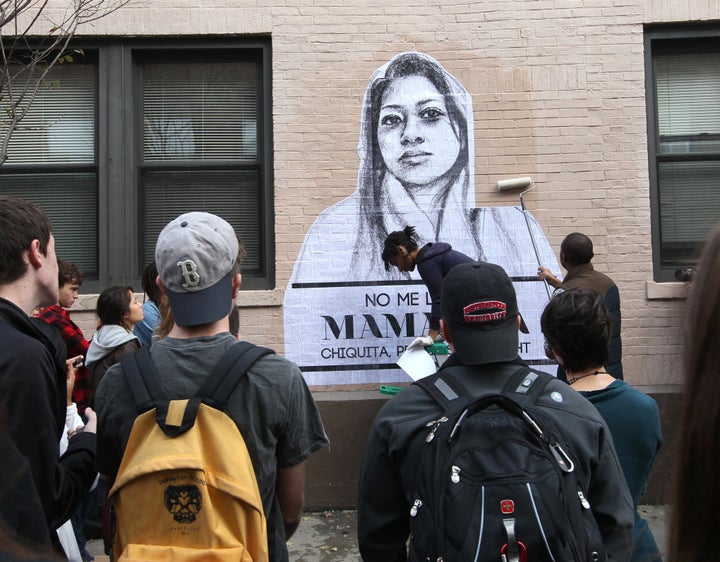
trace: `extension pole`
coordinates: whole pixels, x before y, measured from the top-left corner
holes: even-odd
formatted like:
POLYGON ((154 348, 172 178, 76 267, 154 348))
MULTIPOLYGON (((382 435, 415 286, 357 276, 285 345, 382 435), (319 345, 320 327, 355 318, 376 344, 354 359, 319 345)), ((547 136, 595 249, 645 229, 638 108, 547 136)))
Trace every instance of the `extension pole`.
MULTIPOLYGON (((538 249, 532 229, 531 223, 528 214, 524 201, 523 196, 535 187, 534 181, 530 188, 520 194, 521 209, 526 223, 531 240, 538 264, 541 268, 542 265, 538 249)), ((552 297, 552 294, 546 278, 543 275, 543 281, 549 301, 552 297)))

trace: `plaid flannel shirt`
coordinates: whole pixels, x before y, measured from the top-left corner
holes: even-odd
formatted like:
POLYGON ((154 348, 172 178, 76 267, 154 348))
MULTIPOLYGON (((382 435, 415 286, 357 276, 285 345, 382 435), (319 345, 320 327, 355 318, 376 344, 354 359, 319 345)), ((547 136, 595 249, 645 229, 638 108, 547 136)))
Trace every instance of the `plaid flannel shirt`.
MULTIPOLYGON (((88 350, 89 344, 79 327, 72 321, 68 312, 58 305, 55 305, 42 310, 37 317, 49 324, 54 326, 59 330, 67 348, 67 359, 81 354, 85 358, 88 350)), ((73 400, 77 405, 78 411, 82 416, 88 403, 91 388, 88 368, 83 364, 76 372, 75 384, 72 395, 73 400)))

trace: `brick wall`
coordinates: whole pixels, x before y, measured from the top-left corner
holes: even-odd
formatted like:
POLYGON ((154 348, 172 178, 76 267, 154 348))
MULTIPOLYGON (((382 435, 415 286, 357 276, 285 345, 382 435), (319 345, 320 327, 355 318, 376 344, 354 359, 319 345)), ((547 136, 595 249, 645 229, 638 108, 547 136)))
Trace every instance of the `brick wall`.
MULTIPOLYGON (((417 50, 431 55, 460 80, 473 97, 477 205, 518 205, 517 193, 497 193, 497 180, 530 175, 538 187, 524 198, 556 249, 567 232, 584 231, 595 241, 595 267, 616 279, 622 298, 625 378, 659 398, 667 441, 651 480, 649 501, 666 502, 678 396, 683 328, 685 285, 653 283, 644 76, 643 25, 651 23, 720 21, 720 3, 706 0, 446 0, 312 0, 265 0, 257 3, 240 0, 134 0, 122 10, 81 30, 87 36, 265 35, 272 38, 276 261, 277 281, 274 290, 241 292, 241 334, 254 342, 283 351, 283 294, 305 234, 320 212, 355 191, 358 166, 357 148, 362 98, 371 73, 400 51, 417 50)), ((308 504, 312 506, 354 505, 358 466, 367 429, 382 398, 375 391, 319 392, 319 400, 334 446, 309 460, 308 504)), ((89 339, 96 328, 95 295, 83 295, 72 314, 89 339)))
MULTIPOLYGON (((151 3, 132 2, 116 13, 81 30, 85 35, 226 35, 263 34, 272 36, 277 289, 241 294, 242 333, 251 340, 283 350, 282 295, 307 229, 322 210, 355 191, 358 164, 357 147, 362 97, 370 74, 399 51, 416 50, 432 55, 462 82, 473 97, 475 128, 475 181, 478 205, 517 205, 517 194, 498 194, 494 186, 499 179, 531 175, 538 186, 525 200, 557 251, 561 239, 572 230, 589 234, 596 245, 595 268, 610 274, 617 281, 622 296, 624 360, 628 381, 638 384, 679 384, 684 286, 656 285, 652 277, 643 51, 643 24, 720 19, 720 4, 714 2, 669 0, 501 1, 410 0, 399 3, 375 0, 313 1, 290 0, 242 3, 218 0, 157 0, 151 3)), ((73 315, 89 338, 95 329, 94 298, 88 295, 73 315)))

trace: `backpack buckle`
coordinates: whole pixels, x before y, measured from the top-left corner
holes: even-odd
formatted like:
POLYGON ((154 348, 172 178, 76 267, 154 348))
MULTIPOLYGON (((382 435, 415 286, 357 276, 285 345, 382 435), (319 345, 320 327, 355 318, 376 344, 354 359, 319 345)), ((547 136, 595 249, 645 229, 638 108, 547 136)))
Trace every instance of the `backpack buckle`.
MULTIPOLYGON (((515 528, 515 518, 504 518, 503 521, 507 537, 507 542, 501 548, 500 552, 501 558, 501 562, 527 562, 527 556, 525 544, 516 539, 515 528)), ((503 500, 501 507, 504 513, 510 513, 514 512, 514 506, 511 500, 503 500)))
POLYGON ((501 562, 527 562, 527 553, 525 545, 521 541, 517 541, 517 554, 513 556, 512 552, 508 557, 508 543, 505 543, 501 549, 500 553, 501 555, 501 562))

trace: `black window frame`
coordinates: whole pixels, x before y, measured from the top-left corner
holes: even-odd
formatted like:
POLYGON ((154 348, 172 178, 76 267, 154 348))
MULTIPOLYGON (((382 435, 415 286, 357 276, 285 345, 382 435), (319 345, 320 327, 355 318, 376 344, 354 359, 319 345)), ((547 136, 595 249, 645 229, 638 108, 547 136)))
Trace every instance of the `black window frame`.
MULTIPOLYGON (((274 197, 272 116, 272 56, 270 39, 265 37, 235 38, 182 37, 178 38, 130 38, 84 39, 74 41, 70 48, 92 53, 97 65, 96 119, 97 227, 98 268, 97 275, 86 275, 82 289, 82 293, 98 293, 107 286, 118 284, 131 284, 138 292, 142 291, 140 280, 144 266, 142 254, 144 228, 140 189, 140 153, 142 146, 141 108, 138 75, 139 62, 151 58, 176 62, 173 57, 184 53, 196 60, 226 58, 243 61, 251 60, 257 62, 257 167, 259 171, 260 242, 257 270, 253 271, 243 268, 242 290, 269 290, 275 288, 274 197)), ((0 169, 0 173, 12 173, 20 168, 5 164, 0 169)), ((58 256, 63 257, 60 247, 58 256)))
MULTIPOLYGON (((652 243, 653 277, 655 282, 670 282, 682 279, 682 272, 695 268, 699 257, 700 247, 688 248, 675 263, 663 263, 659 174, 660 164, 664 162, 689 162, 693 161, 720 162, 720 152, 703 151, 692 154, 661 153, 658 118, 657 79, 654 62, 656 55, 701 52, 710 52, 720 54, 720 24, 703 25, 665 25, 645 26, 644 33, 646 105, 649 178, 651 215, 651 237, 652 243)), ((717 193, 720 197, 720 185, 717 193)))

